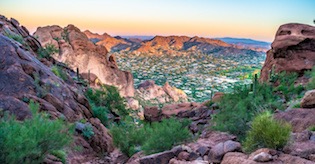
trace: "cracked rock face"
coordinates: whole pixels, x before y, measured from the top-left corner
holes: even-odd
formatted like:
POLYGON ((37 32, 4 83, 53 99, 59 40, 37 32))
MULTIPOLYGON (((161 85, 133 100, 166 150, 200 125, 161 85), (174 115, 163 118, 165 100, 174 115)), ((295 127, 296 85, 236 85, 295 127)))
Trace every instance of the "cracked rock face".
POLYGON ((300 74, 303 74, 305 70, 310 70, 315 64, 315 27, 313 26, 302 24, 290 23, 292 24, 287 24, 280 26, 276 34, 275 39, 272 44, 272 49, 267 52, 267 57, 264 65, 261 71, 261 75, 260 80, 263 81, 267 81, 269 78, 270 72, 273 68, 275 72, 287 71, 288 72, 296 72, 300 74))
POLYGON ((134 87, 134 83, 132 75, 130 72, 122 71, 118 69, 116 61, 114 56, 108 56, 108 52, 105 47, 99 45, 95 45, 87 36, 76 27, 72 25, 68 25, 65 29, 55 25, 53 26, 39 27, 34 34, 38 39, 43 46, 50 44, 54 45, 60 49, 60 54, 56 54, 53 56, 57 61, 62 62, 67 64, 71 69, 76 70, 79 68, 79 72, 86 75, 90 72, 91 75, 96 76, 97 80, 93 80, 99 83, 116 86, 119 90, 121 95, 125 97, 133 97, 135 92, 134 87))

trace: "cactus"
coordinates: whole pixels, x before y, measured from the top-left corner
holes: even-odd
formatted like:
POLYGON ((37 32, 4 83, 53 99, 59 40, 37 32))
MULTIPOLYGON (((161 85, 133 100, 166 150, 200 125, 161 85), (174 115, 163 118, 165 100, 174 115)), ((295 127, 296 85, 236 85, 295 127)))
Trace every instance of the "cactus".
POLYGON ((258 78, 257 74, 255 74, 254 79, 253 87, 253 91, 254 97, 256 95, 258 82, 258 78))
POLYGON ((79 73, 79 68, 77 68, 77 73, 76 71, 77 77, 78 82, 80 80, 79 73))

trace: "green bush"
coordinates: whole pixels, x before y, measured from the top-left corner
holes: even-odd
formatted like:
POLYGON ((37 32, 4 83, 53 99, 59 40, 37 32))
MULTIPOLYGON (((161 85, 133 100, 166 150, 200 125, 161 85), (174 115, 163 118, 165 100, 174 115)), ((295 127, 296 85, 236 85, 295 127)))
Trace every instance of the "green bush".
POLYGON ((66 160, 67 156, 66 152, 63 150, 54 150, 56 151, 52 151, 51 154, 60 159, 63 164, 66 164, 66 160))
POLYGON ((309 90, 315 89, 315 67, 313 67, 311 71, 309 71, 306 73, 305 73, 310 79, 307 85, 306 84, 306 89, 309 90))
POLYGON ((246 152, 250 152, 256 149, 261 148, 281 149, 285 146, 288 141, 290 137, 291 129, 291 125, 287 123, 281 122, 274 119, 271 113, 267 111, 255 117, 251 125, 251 128, 246 135, 246 138, 243 144, 243 147, 246 152))
POLYGON ((109 126, 108 114, 109 112, 108 108, 105 106, 97 106, 93 103, 90 103, 91 105, 93 116, 97 118, 101 121, 103 125, 108 126, 109 126))
POLYGON ((38 52, 38 57, 41 58, 51 58, 51 55, 55 54, 53 53, 57 53, 60 51, 52 44, 49 44, 45 45, 45 47, 42 47, 38 49, 37 54, 38 52))
POLYGON ((24 40, 22 36, 11 32, 5 32, 4 35, 7 36, 7 37, 12 39, 18 42, 23 45, 25 44, 24 40))
POLYGON ((52 66, 51 71, 57 76, 63 80, 66 81, 68 78, 67 73, 59 66, 54 66, 56 65, 52 66))
POLYGON ((190 133, 187 127, 189 123, 188 121, 179 122, 179 121, 173 118, 169 119, 165 119, 160 122, 154 122, 150 125, 147 124, 145 128, 146 133, 148 137, 142 148, 145 154, 151 154, 171 149, 174 145, 184 141, 190 138, 190 133))
POLYGON ((238 136, 238 138, 242 140, 245 136, 246 132, 249 128, 249 123, 257 114, 266 109, 277 109, 281 108, 282 103, 278 101, 279 97, 273 93, 271 86, 264 84, 257 84, 256 89, 256 94, 254 95, 251 91, 249 87, 245 86, 234 86, 234 93, 229 93, 224 95, 218 104, 219 106, 219 111, 213 118, 214 127, 211 127, 215 130, 230 132, 231 133, 238 136))
POLYGON ((131 118, 130 118, 118 125, 115 125, 111 127, 110 131, 113 137, 113 141, 116 146, 120 148, 121 151, 129 156, 131 156, 135 153, 142 150, 146 154, 150 154, 159 152, 167 150, 172 148, 176 144, 180 143, 191 138, 191 135, 187 127, 190 122, 186 120, 182 121, 177 120, 173 118, 169 119, 165 119, 160 122, 155 122, 151 124, 147 123, 137 123, 133 122, 131 118))
POLYGON ((311 131, 315 132, 315 125, 311 126, 307 129, 309 129, 311 131))
POLYGON ((0 163, 41 163, 47 154, 49 154, 57 150, 61 150, 67 145, 71 143, 72 139, 72 133, 74 129, 67 125, 61 120, 50 120, 47 114, 42 113, 38 113, 38 107, 40 106, 32 101, 30 103, 30 108, 32 112, 32 118, 25 119, 23 122, 18 121, 12 116, 7 115, 0 120, 0 163))
POLYGON ((106 85, 102 85, 100 89, 95 89, 89 88, 86 92, 85 94, 89 101, 92 107, 93 112, 93 116, 99 118, 104 125, 109 125, 107 116, 109 112, 111 112, 118 116, 122 118, 128 115, 129 114, 125 106, 125 104, 124 100, 120 95, 117 88, 113 86, 106 85))
POLYGON ((94 131, 92 125, 89 124, 85 124, 85 126, 83 130, 82 129, 82 134, 86 139, 90 139, 94 134, 94 131))
POLYGON ((284 97, 286 101, 289 101, 298 96, 304 89, 305 88, 301 85, 295 86, 295 81, 297 80, 298 76, 298 74, 296 73, 292 73, 282 72, 275 75, 275 80, 280 83, 279 84, 274 90, 276 92, 280 92, 284 97))

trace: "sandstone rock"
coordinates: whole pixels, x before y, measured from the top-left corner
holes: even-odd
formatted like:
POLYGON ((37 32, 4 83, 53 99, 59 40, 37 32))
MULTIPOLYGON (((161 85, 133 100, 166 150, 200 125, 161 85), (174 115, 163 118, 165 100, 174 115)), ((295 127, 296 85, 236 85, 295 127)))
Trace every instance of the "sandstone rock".
POLYGON ((216 92, 212 98, 211 99, 212 102, 219 102, 222 98, 224 95, 224 93, 220 92, 216 92))
POLYGON ((256 154, 253 158, 253 160, 257 162, 267 162, 272 160, 273 159, 271 155, 265 152, 260 152, 262 153, 256 154))
POLYGON ((129 159, 126 163, 127 164, 139 164, 140 162, 140 158, 144 156, 145 155, 141 152, 139 152, 135 154, 131 157, 129 159))
POLYGON ((198 148, 197 151, 200 155, 201 156, 207 155, 208 151, 209 153, 209 148, 204 146, 202 146, 198 148))
POLYGON ((28 50, 25 46, 33 46, 26 39, 30 37, 36 42, 38 41, 30 36, 25 37, 24 36, 29 32, 24 28, 19 26, 17 22, 14 21, 14 26, 4 17, 0 17, 0 21, 3 25, 0 29, 0 103, 0 107, 3 111, 7 111, 12 114, 16 115, 17 119, 22 120, 32 115, 28 107, 29 100, 32 100, 40 105, 39 112, 47 112, 52 119, 60 118, 68 122, 75 122, 82 119, 90 121, 93 127, 95 135, 89 142, 85 141, 81 135, 74 135, 74 144, 70 147, 81 146, 83 147, 82 152, 75 152, 74 148, 69 151, 67 160, 71 163, 82 163, 87 161, 96 156, 98 152, 110 153, 113 149, 112 140, 106 128, 102 125, 98 119, 91 118, 92 116, 90 106, 86 98, 84 97, 82 88, 71 81, 65 82, 54 74, 51 69, 42 63, 36 58, 37 54, 35 54, 36 48, 41 48, 40 44, 28 50), (15 41, 3 35, 4 30, 10 30, 12 33, 21 35, 21 29, 26 33, 23 34, 25 44, 19 44, 15 41))
POLYGON ((315 90, 310 90, 308 91, 307 91, 301 101, 301 107, 304 108, 315 108, 315 90))
POLYGON ((150 100, 154 103, 157 104, 171 102, 183 102, 187 101, 187 96, 183 91, 171 86, 166 82, 164 86, 163 87, 156 85, 154 81, 152 80, 147 80, 140 84, 139 85, 137 91, 138 95, 143 99, 146 100, 150 100))
POLYGON ((247 159, 248 156, 242 153, 236 152, 230 152, 225 154, 221 163, 222 164, 255 164, 256 162, 247 159))
POLYGON ((282 162, 282 163, 291 164, 291 163, 294 164, 292 163, 297 164, 314 164, 314 162, 307 160, 306 159, 295 156, 290 155, 286 154, 280 154, 278 158, 278 160, 282 162))
POLYGON ((261 71, 260 81, 268 81, 270 72, 274 68, 274 72, 279 72, 283 71, 290 72, 296 72, 300 74, 303 74, 305 70, 311 70, 315 63, 315 53, 314 49, 315 43, 315 27, 313 26, 301 24, 291 23, 280 26, 276 34, 275 39, 272 44, 272 49, 267 52, 267 57, 264 65, 261 71))
POLYGON ((204 160, 200 160, 188 161, 181 161, 174 158, 170 160, 169 164, 209 164, 209 162, 204 160))
POLYGON ((312 155, 309 155, 308 159, 311 161, 315 162, 315 154, 310 154, 312 155))
POLYGON ((90 118, 89 122, 90 122, 93 127, 94 133, 94 134, 90 140, 89 141, 92 148, 97 152, 112 152, 114 149, 113 142, 111 136, 108 131, 105 127, 100 121, 99 119, 95 118, 90 118))
POLYGON ((240 143, 234 141, 228 140, 229 141, 222 142, 216 145, 210 150, 209 155, 209 159, 213 162, 217 163, 221 162, 222 158, 223 158, 224 154, 229 153, 227 152, 239 151, 241 150, 241 146, 240 143))
POLYGON ((305 158, 307 159, 311 154, 315 154, 315 142, 308 140, 310 141, 302 142, 295 142, 284 148, 284 151, 285 153, 300 157, 305 158))
POLYGON ((177 159, 180 160, 188 161, 189 159, 190 153, 186 152, 187 151, 182 151, 182 152, 178 154, 177 159))
POLYGON ((292 125, 293 131, 294 132, 301 132, 309 127, 313 125, 315 125, 315 110, 313 109, 295 109, 287 111, 284 112, 280 112, 275 114, 275 118, 279 120, 283 120, 288 122, 292 125))
POLYGON ((175 154, 171 151, 165 151, 160 153, 154 154, 140 158, 140 164, 168 164, 171 159, 175 157, 175 154))
POLYGON ((144 107, 144 118, 149 121, 153 122, 154 121, 160 121, 162 118, 161 111, 157 108, 159 107, 144 107))
POLYGON ((133 98, 127 98, 127 103, 128 107, 134 110, 136 110, 140 108, 140 106, 139 101, 133 98))
POLYGON ((116 63, 109 57, 107 57, 107 51, 105 47, 96 45, 88 39, 88 37, 76 27, 72 25, 68 25, 67 27, 63 28, 57 26, 53 26, 39 27, 34 34, 38 38, 42 45, 52 44, 60 48, 61 53, 53 56, 57 61, 66 63, 71 69, 75 70, 79 68, 80 73, 87 73, 89 72, 97 76, 100 82, 104 84, 117 86, 122 96, 129 97, 135 96, 134 95, 133 78, 131 73, 119 70, 116 63), (58 42, 53 38, 59 38, 58 42))

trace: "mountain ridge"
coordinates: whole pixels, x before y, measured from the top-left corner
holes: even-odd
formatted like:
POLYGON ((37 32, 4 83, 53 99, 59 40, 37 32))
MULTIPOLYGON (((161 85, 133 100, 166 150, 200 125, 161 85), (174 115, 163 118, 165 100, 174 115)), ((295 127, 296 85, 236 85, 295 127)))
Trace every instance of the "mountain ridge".
MULTIPOLYGON (((125 52, 135 54, 139 54, 160 55, 164 54, 171 55, 176 55, 197 53, 216 54, 224 54, 222 55, 231 54, 236 54, 253 53, 258 54, 267 50, 267 46, 263 47, 254 45, 255 46, 244 44, 239 44, 241 45, 227 43, 219 39, 213 38, 209 38, 194 36, 195 37, 173 35, 167 36, 156 35, 152 38, 148 40, 141 40, 140 38, 132 37, 126 38, 118 36, 113 37, 105 33, 101 35, 96 33, 91 32, 87 30, 83 32, 87 35, 89 39, 93 41, 97 40, 96 44, 105 46, 110 52, 125 52)), ((259 41, 256 42, 259 43, 259 41)))

